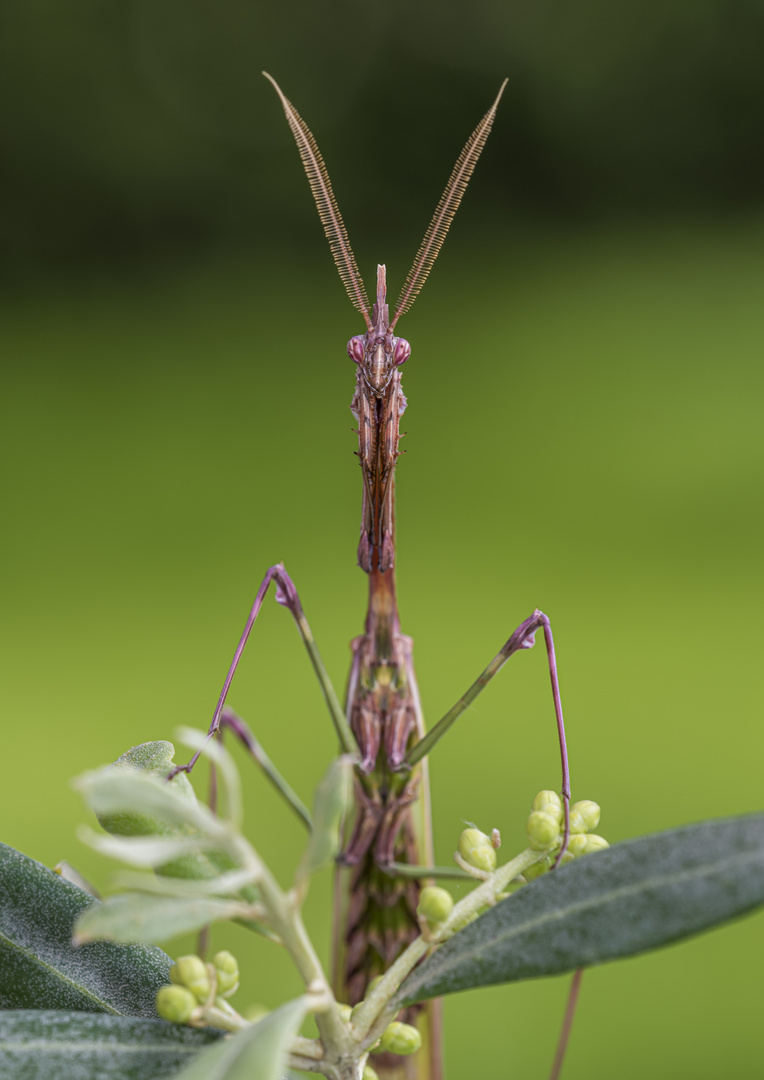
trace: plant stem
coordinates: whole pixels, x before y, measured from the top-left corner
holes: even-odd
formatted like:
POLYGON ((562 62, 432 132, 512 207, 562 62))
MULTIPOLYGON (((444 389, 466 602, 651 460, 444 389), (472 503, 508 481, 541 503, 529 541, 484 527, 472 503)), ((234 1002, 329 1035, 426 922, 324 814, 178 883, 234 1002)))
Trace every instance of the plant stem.
POLYGON ((433 945, 439 944, 459 929, 482 907, 493 904, 497 897, 516 876, 549 853, 527 849, 512 860, 500 867, 482 884, 477 887, 454 907, 449 917, 426 941, 422 935, 415 939, 388 970, 374 989, 356 1009, 352 1025, 355 1038, 362 1043, 368 1042, 370 1033, 375 1039, 397 1010, 388 1007, 405 978, 433 945))
POLYGON ((261 864, 261 871, 257 881, 263 905, 266 909, 272 926, 289 952, 310 993, 323 996, 326 1001, 326 1010, 316 1013, 316 1021, 324 1048, 324 1056, 329 1062, 346 1054, 353 1047, 347 1028, 341 1017, 329 984, 317 955, 303 923, 294 893, 285 894, 265 865, 261 864))

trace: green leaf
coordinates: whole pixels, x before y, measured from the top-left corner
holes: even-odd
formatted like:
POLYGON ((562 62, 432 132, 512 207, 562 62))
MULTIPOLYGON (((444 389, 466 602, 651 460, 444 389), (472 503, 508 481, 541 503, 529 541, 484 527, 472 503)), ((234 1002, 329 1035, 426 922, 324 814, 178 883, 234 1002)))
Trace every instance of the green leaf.
POLYGON ((211 812, 197 802, 180 797, 170 784, 157 777, 134 768, 116 768, 112 766, 85 774, 77 778, 74 785, 83 795, 100 820, 107 823, 109 831, 116 832, 122 828, 121 835, 142 835, 159 832, 162 824, 191 830, 215 839, 224 832, 224 826, 211 812), (151 819, 158 819, 158 827, 151 819))
POLYGON ((344 755, 333 760, 318 785, 314 798, 313 826, 309 840, 296 874, 298 884, 334 859, 339 851, 341 821, 350 804, 353 761, 351 755, 344 755))
POLYGON ((183 933, 194 932, 213 922, 233 918, 241 913, 241 902, 201 897, 184 898, 151 896, 135 893, 129 893, 112 897, 84 912, 77 921, 74 932, 75 944, 101 939, 124 942, 154 942, 163 941, 183 933))
POLYGON ((102 1013, 27 1010, 0 1012, 0 1077, 25 1080, 152 1080, 159 1077, 175 1076, 179 1070, 208 1046, 219 1039, 219 1033, 176 1026, 162 1021, 113 1016, 102 1013))
POLYGON ((196 854, 206 845, 203 838, 176 836, 120 836, 99 834, 83 826, 78 831, 79 838, 94 850, 105 855, 142 869, 156 868, 159 873, 172 860, 176 860, 189 854, 196 854))
POLYGON ((100 906, 98 901, 39 863, 0 843, 0 1009, 62 1009, 92 1012, 99 1011, 135 1016, 155 1017, 154 998, 159 987, 169 981, 170 958, 158 948, 97 942, 76 948, 71 942, 75 920, 85 911, 100 906))
MULTIPOLYGON (((81 776, 75 783, 96 813, 103 828, 115 838, 138 838, 155 837, 168 843, 167 857, 172 853, 172 841, 177 840, 181 845, 197 841, 208 847, 210 826, 216 835, 227 828, 199 803, 186 773, 177 773, 170 782, 165 779, 175 766, 173 744, 164 740, 134 746, 107 768, 81 776)), ((159 876, 188 880, 211 880, 237 869, 236 863, 225 851, 209 850, 182 854, 155 868, 159 876)), ((93 846, 115 857, 125 856, 126 852, 105 837, 93 841, 92 835, 81 837, 93 846)), ((254 920, 239 919, 240 924, 266 937, 274 937, 271 930, 254 920)), ((247 884, 239 889, 238 896, 250 904, 258 901, 259 895, 255 886, 247 884)))
POLYGON ((185 1069, 178 1075, 177 1080, 277 1080, 282 1074, 286 1063, 290 1038, 298 1031, 306 1012, 305 1000, 301 998, 288 1003, 271 1013, 258 1022, 202 1053, 185 1069))
POLYGON ((585 857, 540 878, 497 905, 444 944, 404 981, 396 1000, 409 1003, 464 989, 564 972, 643 952, 688 936, 749 911, 764 902, 764 814, 703 823, 640 838, 585 857))

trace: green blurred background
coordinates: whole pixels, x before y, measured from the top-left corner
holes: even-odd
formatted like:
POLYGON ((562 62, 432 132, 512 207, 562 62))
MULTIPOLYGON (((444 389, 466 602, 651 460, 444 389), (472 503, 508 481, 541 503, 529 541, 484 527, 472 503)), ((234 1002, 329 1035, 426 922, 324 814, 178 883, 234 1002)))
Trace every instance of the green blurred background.
MULTIPOLYGON (((490 142, 430 283, 400 328, 414 348, 405 370, 407 451, 399 469, 399 583, 404 630, 413 635, 426 715, 434 723, 536 604, 554 620, 576 795, 603 803, 602 832, 612 841, 694 820, 762 809, 760 712, 762 287, 764 283, 764 5, 759 0, 378 2, 317 4, 244 0, 4 0, 0 41, 4 521, 2 540, 3 839, 50 865, 65 857, 103 887, 111 870, 73 837, 84 813, 67 780, 144 740, 171 737, 178 722, 206 727, 249 605, 267 565, 285 560, 337 686, 344 684, 350 638, 362 629, 365 577, 353 566, 361 495, 348 407, 354 378, 344 342, 363 328, 334 272, 284 116, 260 69, 271 71, 311 125, 325 156, 365 279, 384 260, 395 296, 461 145, 507 75, 510 81, 490 142)), ((761 1076, 759 959, 764 930, 761 914, 684 945, 587 973, 565 1077, 761 1076)), ((559 784, 554 728, 542 652, 520 655, 432 757, 438 861, 449 860, 463 818, 502 829, 509 852, 521 844, 524 814, 536 789, 559 784)), ((306 799, 335 748, 328 718, 288 615, 268 602, 230 698, 306 799)), ((468 993, 446 1002, 448 1075, 547 1076, 568 986, 565 978, 468 993)), ((248 820, 257 844, 286 883, 301 846, 299 827, 245 762, 248 820)), ((284 958, 257 940, 220 933, 246 969, 240 1000, 276 1005, 299 988, 284 958)), ((323 875, 310 895, 310 926, 328 954, 331 875, 323 875)))

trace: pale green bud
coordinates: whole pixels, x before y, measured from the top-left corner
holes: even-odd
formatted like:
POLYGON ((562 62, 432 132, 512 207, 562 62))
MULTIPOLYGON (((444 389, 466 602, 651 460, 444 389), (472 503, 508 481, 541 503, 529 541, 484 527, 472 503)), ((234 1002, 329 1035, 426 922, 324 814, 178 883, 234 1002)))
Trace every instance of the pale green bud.
POLYGON ((585 853, 589 854, 609 848, 609 843, 602 837, 596 834, 589 834, 586 838, 586 846, 585 853))
POLYGON ((497 864, 496 852, 489 838, 477 828, 467 828, 460 834, 458 849, 463 860, 469 865, 486 872, 493 872, 497 864))
POLYGON ((187 1024, 197 1006, 197 1000, 193 993, 183 985, 166 985, 161 987, 157 993, 155 1002, 157 1014, 164 1020, 177 1024, 187 1024))
POLYGON ((587 827, 585 819, 583 815, 577 811, 570 810, 570 831, 571 835, 575 835, 585 833, 587 832, 587 827))
POLYGON ((367 1064, 364 1068, 362 1076, 362 1080, 379 1080, 378 1074, 376 1072, 371 1066, 367 1064))
POLYGON ((596 828, 600 820, 600 808, 598 804, 589 800, 585 800, 574 803, 571 807, 571 818, 574 813, 580 814, 584 821, 585 825, 585 831, 589 831, 596 828))
POLYGON ((380 1039, 380 1050, 400 1055, 410 1055, 416 1053, 421 1047, 422 1039, 418 1030, 412 1026, 394 1020, 385 1030, 380 1039))
POLYGON ((534 880, 550 870, 554 863, 554 858, 548 855, 547 857, 531 865, 523 871, 523 877, 528 881, 534 880))
POLYGON ((350 1023, 351 1015, 353 1011, 352 1007, 348 1004, 338 1004, 338 1009, 342 1019, 346 1024, 350 1023))
POLYGON ((556 818, 544 811, 533 811, 527 819, 526 828, 529 846, 532 850, 539 851, 547 850, 556 842, 560 834, 560 826, 556 818))
POLYGON ((239 986, 239 971, 237 959, 229 951, 225 950, 216 953, 211 962, 216 969, 218 993, 225 998, 232 995, 239 986))
POLYGON ((586 853, 588 837, 584 834, 577 834, 570 837, 567 851, 572 857, 576 858, 586 853))
POLYGON ((545 812, 556 818, 559 824, 563 819, 563 807, 561 798, 555 791, 549 790, 541 790, 535 797, 532 804, 532 810, 545 812))
POLYGON ((446 889, 436 886, 427 886, 422 889, 417 909, 417 913, 420 918, 426 920, 431 927, 443 922, 448 918, 454 906, 454 901, 451 895, 446 889))
POLYGON ((179 958, 171 968, 169 974, 173 983, 188 988, 192 992, 199 1002, 204 1002, 209 995, 211 989, 209 975, 206 966, 199 956, 193 955, 187 955, 179 958))

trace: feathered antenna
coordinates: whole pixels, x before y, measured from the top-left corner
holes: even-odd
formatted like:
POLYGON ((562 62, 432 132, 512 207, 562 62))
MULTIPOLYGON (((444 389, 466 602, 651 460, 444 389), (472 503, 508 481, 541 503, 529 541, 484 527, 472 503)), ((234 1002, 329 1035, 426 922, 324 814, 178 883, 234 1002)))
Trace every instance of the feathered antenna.
POLYGON ((346 229, 336 202, 327 170, 315 140, 309 129, 275 81, 266 71, 261 72, 272 84, 279 96, 288 122, 294 136, 311 189, 338 271, 351 301, 364 318, 368 328, 372 329, 364 286, 348 238, 346 229))
POLYGON ((477 126, 465 145, 458 159, 419 249, 400 296, 390 328, 392 330, 401 315, 409 309, 424 284, 442 245, 492 127, 498 105, 508 81, 505 78, 493 104, 477 126))

